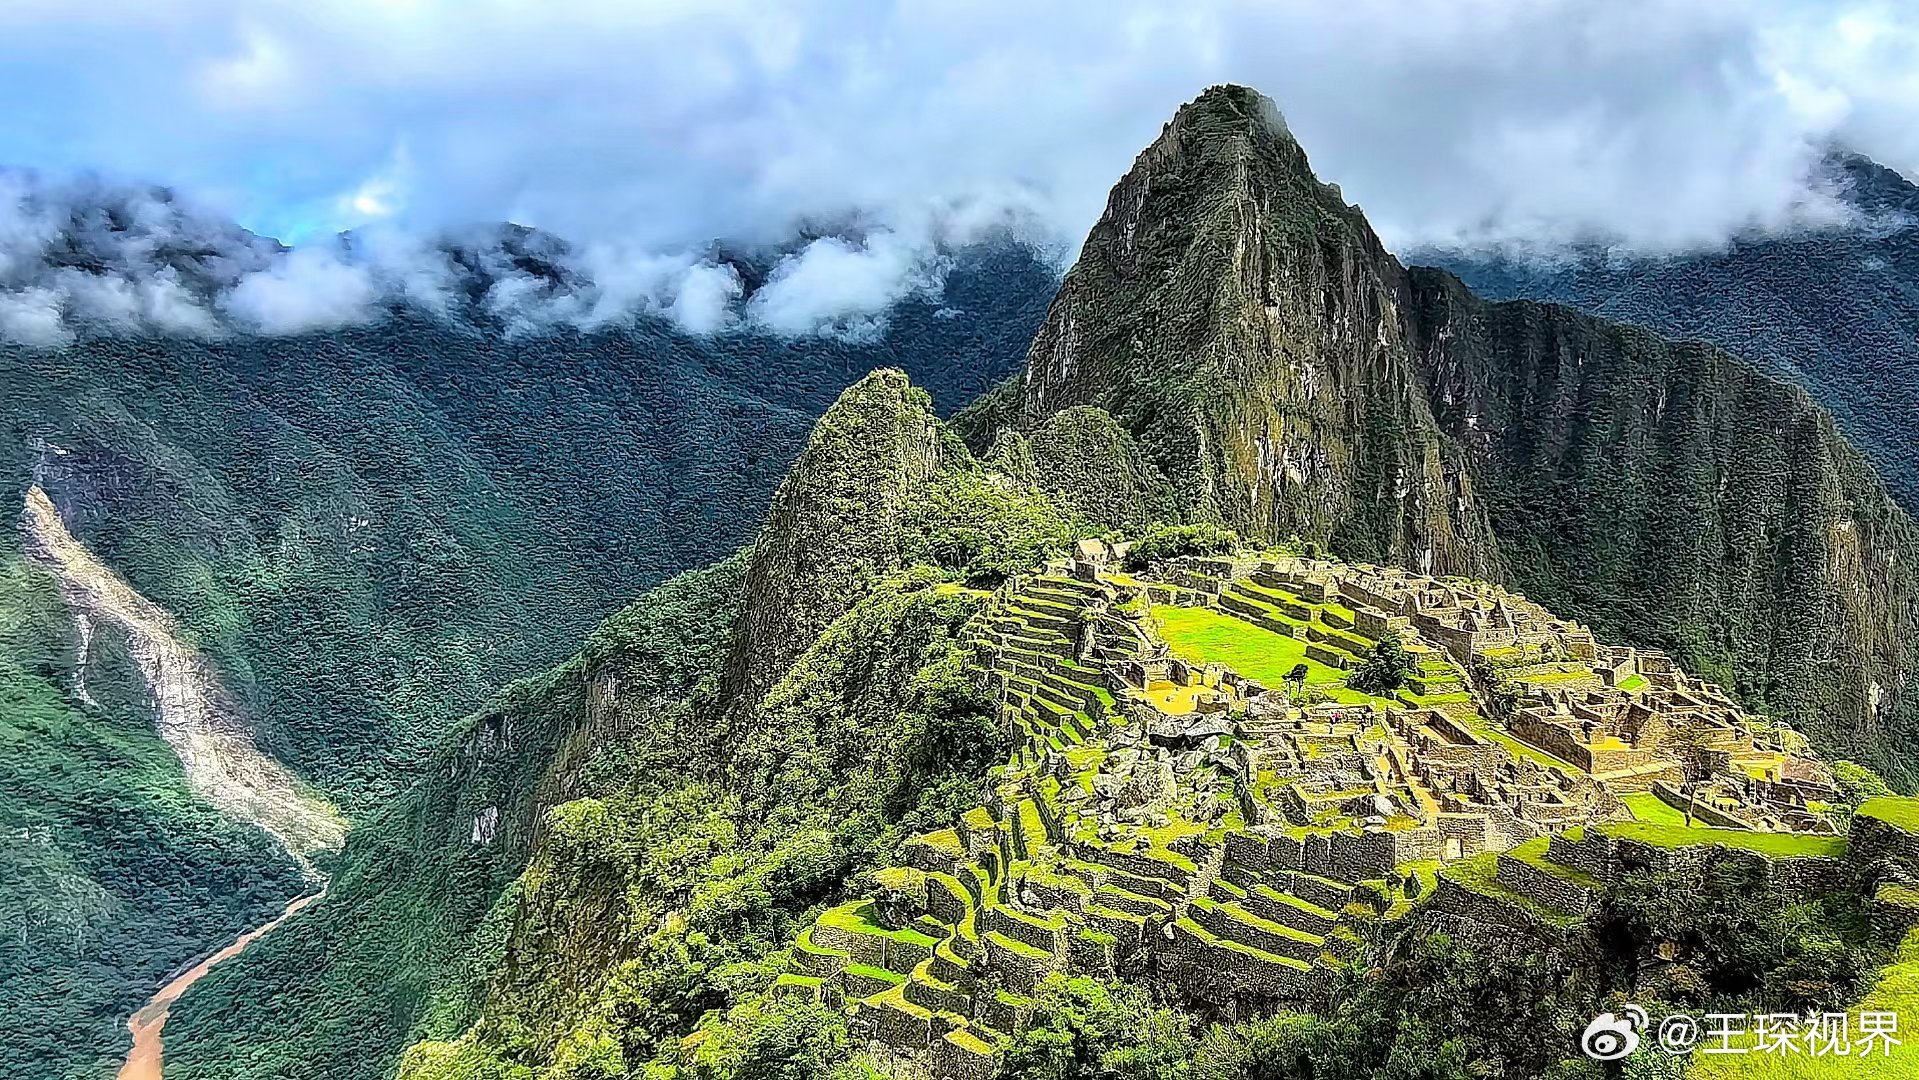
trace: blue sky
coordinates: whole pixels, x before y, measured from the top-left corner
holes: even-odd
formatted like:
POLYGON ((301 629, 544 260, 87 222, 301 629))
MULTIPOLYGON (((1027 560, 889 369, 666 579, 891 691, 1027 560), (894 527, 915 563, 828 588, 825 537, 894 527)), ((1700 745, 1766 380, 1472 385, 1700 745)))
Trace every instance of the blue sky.
POLYGON ((1027 214, 1070 238, 1091 221, 1109 184, 1179 102, 1214 80, 1247 81, 1273 95, 1322 171, 1370 211, 1389 240, 1551 236, 1602 226, 1643 245, 1704 243, 1745 221, 1790 222, 1808 147, 1837 136, 1910 171, 1919 160, 1913 20, 1895 6, 1689 3, 1122 3, 1042 5, 1000 2, 628 3, 398 0, 95 2, 10 1, 0 12, 0 62, 10 107, 0 114, 0 163, 172 184, 253 227, 285 238, 390 220, 421 227, 508 217, 569 232, 608 231, 654 246, 788 227, 797 218, 856 209, 907 215, 956 207, 1027 214))

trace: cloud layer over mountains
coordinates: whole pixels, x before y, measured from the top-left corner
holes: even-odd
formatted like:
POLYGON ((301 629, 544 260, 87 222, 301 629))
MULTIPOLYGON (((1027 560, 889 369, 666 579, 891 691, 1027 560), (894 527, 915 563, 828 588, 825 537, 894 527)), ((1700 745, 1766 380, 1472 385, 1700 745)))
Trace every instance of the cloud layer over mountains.
POLYGON ((1894 5, 1684 0, 1300 4, 1243 0, 1014 4, 1010 0, 582 3, 430 0, 187 0, 167 5, 16 0, 0 9, 0 60, 13 104, 0 118, 0 161, 56 179, 0 175, 0 337, 55 344, 88 320, 171 332, 298 331, 364 319, 397 298, 428 307, 475 302, 516 325, 596 324, 654 310, 700 332, 745 325, 782 334, 869 332, 901 296, 936 291, 950 246, 1006 227, 1064 257, 1100 210, 1106 190, 1174 108, 1210 82, 1243 81, 1274 96, 1320 172, 1364 207, 1391 246, 1498 244, 1536 250, 1596 237, 1649 253, 1714 245, 1737 231, 1820 227, 1845 217, 1814 165, 1832 144, 1848 145, 1910 174, 1919 166, 1919 18, 1894 5), (474 274, 439 238, 507 219, 568 239, 556 279, 476 242, 468 257, 499 262, 482 297, 463 294, 474 274), (755 291, 715 252, 714 241, 785 252, 755 291), (291 255, 226 223, 297 244, 291 255), (176 199, 131 185, 166 183, 176 199))

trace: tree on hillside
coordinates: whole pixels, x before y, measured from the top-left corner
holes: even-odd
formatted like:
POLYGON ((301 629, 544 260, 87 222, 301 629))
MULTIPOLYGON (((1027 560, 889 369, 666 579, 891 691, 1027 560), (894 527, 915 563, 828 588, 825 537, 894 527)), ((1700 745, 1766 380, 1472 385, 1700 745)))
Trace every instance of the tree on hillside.
POLYGON ((1348 684, 1351 688, 1374 695, 1386 695, 1398 690, 1417 669, 1417 662, 1396 636, 1389 635, 1378 642, 1362 665, 1351 677, 1348 684))

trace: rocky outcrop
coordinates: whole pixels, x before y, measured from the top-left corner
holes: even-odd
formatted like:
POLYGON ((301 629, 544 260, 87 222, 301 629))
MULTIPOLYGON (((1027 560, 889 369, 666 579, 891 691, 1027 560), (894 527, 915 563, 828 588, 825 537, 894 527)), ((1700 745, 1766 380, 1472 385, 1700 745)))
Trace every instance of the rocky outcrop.
POLYGON ((944 457, 965 451, 934 417, 929 398, 896 369, 873 372, 844 392, 817 424, 803 453, 778 489, 749 557, 742 606, 733 630, 721 701, 749 708, 836 617, 841 616, 872 582, 901 565, 901 540, 897 526, 902 510, 932 480, 944 457))

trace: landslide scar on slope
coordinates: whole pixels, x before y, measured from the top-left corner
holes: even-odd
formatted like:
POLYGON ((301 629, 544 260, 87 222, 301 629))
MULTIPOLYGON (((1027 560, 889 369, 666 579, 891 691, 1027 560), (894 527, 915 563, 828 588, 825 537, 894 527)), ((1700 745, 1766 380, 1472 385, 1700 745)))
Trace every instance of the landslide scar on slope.
POLYGON ((27 554, 55 575, 64 601, 89 631, 112 626, 126 635, 131 653, 154 700, 157 731, 181 759, 190 787, 223 813, 253 823, 277 839, 316 881, 319 877, 309 858, 316 852, 341 848, 347 825, 339 811, 255 745, 241 709, 222 684, 213 665, 186 640, 173 616, 138 592, 83 547, 67 530, 49 496, 37 485, 28 489, 21 524, 27 554))

